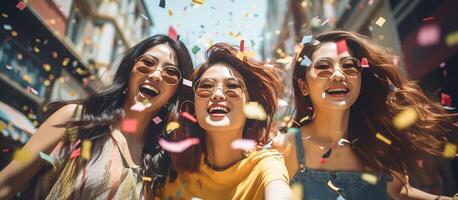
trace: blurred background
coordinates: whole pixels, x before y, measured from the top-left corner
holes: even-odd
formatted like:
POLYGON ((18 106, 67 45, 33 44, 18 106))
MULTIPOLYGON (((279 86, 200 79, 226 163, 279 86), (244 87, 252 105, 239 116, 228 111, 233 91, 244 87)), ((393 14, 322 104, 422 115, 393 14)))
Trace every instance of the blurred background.
MULTIPOLYGON (((304 36, 337 29, 359 32, 371 38, 379 44, 390 49, 399 56, 397 61, 403 74, 419 83, 431 100, 439 102, 444 94, 451 97, 451 107, 457 107, 458 87, 458 1, 454 0, 226 0, 31 0, 1 0, 0 8, 0 170, 11 160, 13 152, 25 144, 43 120, 47 103, 58 100, 72 100, 86 97, 93 92, 110 85, 116 69, 115 64, 123 52, 150 35, 177 33, 190 50, 195 66, 203 62, 205 49, 217 42, 227 42, 238 46, 243 39, 246 48, 253 52, 253 56, 267 63, 265 67, 277 67, 283 71, 281 75, 288 86, 284 96, 279 105, 280 109, 279 116, 284 116, 288 109, 291 74, 290 62, 294 53, 295 46, 304 36)), ((458 168, 456 159, 433 158, 425 155, 423 167, 419 168, 417 175, 411 178, 412 185, 432 193, 450 195, 457 193, 458 168)))

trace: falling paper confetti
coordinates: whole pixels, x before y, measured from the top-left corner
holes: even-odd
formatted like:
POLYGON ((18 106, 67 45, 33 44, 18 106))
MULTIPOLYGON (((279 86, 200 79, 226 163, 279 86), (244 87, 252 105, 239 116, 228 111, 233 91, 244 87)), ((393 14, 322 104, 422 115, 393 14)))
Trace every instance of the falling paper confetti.
POLYGON ((150 177, 142 177, 143 182, 144 181, 151 182, 152 180, 152 178, 150 177))
POLYGON ((88 140, 83 140, 82 143, 81 157, 86 160, 89 160, 91 156, 92 145, 92 141, 88 140))
POLYGON ((130 110, 131 108, 131 110, 140 112, 146 109, 146 106, 141 102, 137 102, 132 106, 131 106, 130 110))
POLYGON ((121 122, 121 131, 125 133, 133 133, 137 131, 138 121, 135 119, 124 118, 121 122))
POLYGON ((194 116, 187 112, 182 112, 181 115, 187 119, 193 122, 193 123, 197 123, 197 120, 194 116))
POLYGON ((448 143, 447 143, 444 148, 443 155, 446 158, 454 158, 456 156, 457 146, 456 144, 448 143))
POLYGON ((175 130, 179 128, 180 126, 178 122, 171 121, 173 122, 169 122, 166 127, 166 132, 169 133, 170 133, 175 130))
POLYGON ((170 152, 179 153, 184 151, 193 145, 199 144, 199 139, 197 138, 190 138, 177 142, 175 142, 167 141, 163 139, 159 139, 159 145, 165 150, 170 152))
POLYGON ((396 115, 393 119, 393 123, 396 128, 400 130, 404 129, 414 124, 417 119, 417 113, 415 109, 413 108, 407 108, 396 115))
POLYGON ((15 160, 19 162, 26 163, 32 161, 33 157, 31 152, 27 150, 23 149, 19 150, 16 150, 14 154, 13 155, 13 160, 15 160))
POLYGON ((236 56, 239 60, 243 61, 244 54, 242 52, 238 51, 236 55, 236 56))
POLYGON ((339 55, 348 51, 348 49, 347 44, 345 40, 341 40, 336 43, 337 47, 337 54, 339 55))
POLYGON ((249 139, 235 139, 231 144, 231 148, 235 149, 239 149, 244 151, 247 152, 248 152, 256 147, 256 141, 249 139))
POLYGON ((202 49, 196 45, 192 48, 192 53, 195 54, 196 54, 202 49))
POLYGON ((165 8, 166 4, 166 0, 160 0, 159 5, 159 7, 164 8, 165 8))
POLYGON ((243 52, 244 50, 244 41, 246 40, 241 40, 240 43, 240 51, 243 52))
POLYGON ((183 79, 183 84, 187 86, 192 87, 192 81, 188 80, 184 78, 183 79))
POLYGON ((202 5, 204 2, 204 0, 193 0, 191 1, 195 4, 202 5))
POLYGON ((168 36, 173 39, 173 40, 178 41, 178 36, 177 32, 174 27, 170 26, 169 27, 168 32, 168 36))
POLYGON ((421 21, 425 22, 430 21, 434 19, 434 17, 426 17, 428 18, 423 18, 423 20, 421 21))
POLYGON ((313 38, 313 36, 311 35, 307 35, 309 36, 303 36, 301 43, 304 44, 306 44, 312 42, 313 38))
POLYGON ((79 157, 81 154, 81 148, 76 148, 78 149, 73 150, 71 154, 69 159, 73 159, 79 157))
POLYGON ((380 27, 382 27, 386 21, 383 17, 379 17, 375 23, 377 25, 380 27))
POLYGON ((312 62, 305 54, 302 58, 302 61, 300 62, 300 66, 309 67, 312 62))
POLYGON ((376 138, 385 143, 388 145, 391 145, 392 141, 391 143, 391 140, 390 140, 383 135, 379 133, 376 133, 376 138))
POLYGON ((52 164, 53 166, 54 164, 54 158, 51 156, 45 153, 41 152, 39 152, 39 154, 40 158, 52 164))
POLYGON ((424 163, 423 160, 417 160, 417 166, 421 168, 423 168, 424 163))
POLYGON ((299 123, 303 123, 305 121, 310 119, 310 117, 311 116, 307 115, 306 116, 302 118, 299 122, 299 123))
POLYGON ((441 33, 440 32, 440 28, 438 25, 432 24, 434 25, 429 25, 421 27, 417 34, 417 43, 421 46, 430 46, 438 43, 439 42, 441 33))
POLYGON ((361 66, 364 68, 368 68, 369 66, 367 58, 362 58, 361 61, 361 66))
POLYGON ((304 199, 302 198, 303 196, 303 188, 301 184, 296 183, 291 186, 291 190, 293 194, 296 197, 294 198, 300 199, 304 199))
POLYGON ((443 93, 441 93, 441 104, 445 106, 451 107, 452 104, 451 97, 450 95, 443 93))
POLYGON ((259 120, 261 121, 266 120, 267 116, 267 115, 264 109, 261 105, 256 102, 247 102, 245 106, 244 107, 244 112, 247 118, 252 119, 259 120))
POLYGON ((377 176, 376 176, 372 174, 366 173, 362 173, 361 175, 361 179, 373 185, 375 185, 376 184, 378 179, 377 176))
POLYGON ((453 46, 457 44, 458 42, 458 31, 455 31, 453 32, 449 34, 448 33, 445 39, 446 46, 453 46))
POLYGON ((156 124, 158 124, 162 122, 162 120, 159 116, 155 116, 157 117, 153 118, 153 122, 156 124))
POLYGON ((16 6, 18 9, 22 11, 23 10, 26 8, 27 4, 22 1, 19 1, 16 6))
POLYGON ((340 138, 338 142, 338 146, 344 146, 345 143, 350 144, 352 143, 346 139, 342 138, 340 138))

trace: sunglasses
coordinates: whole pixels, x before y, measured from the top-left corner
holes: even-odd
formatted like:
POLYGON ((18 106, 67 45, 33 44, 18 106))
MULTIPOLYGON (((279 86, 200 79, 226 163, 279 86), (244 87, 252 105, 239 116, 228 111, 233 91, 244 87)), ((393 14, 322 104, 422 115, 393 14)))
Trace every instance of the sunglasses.
MULTIPOLYGON (((223 80, 222 87, 223 94, 227 97, 231 99, 235 99, 240 98, 245 90, 246 90, 245 83, 241 80, 237 78, 228 78, 223 80)), ((196 95, 201 98, 208 98, 212 96, 216 91, 219 88, 216 80, 210 78, 206 78, 204 79, 200 79, 195 82, 193 89, 196 95)))
POLYGON ((180 70, 176 67, 172 66, 166 66, 162 68, 162 70, 158 69, 157 61, 145 55, 143 55, 138 57, 135 61, 135 65, 138 65, 137 70, 138 71, 143 74, 147 75, 151 73, 156 71, 160 71, 162 79, 167 83, 173 85, 177 84, 181 79, 182 77, 180 70))
MULTIPOLYGON (((311 67, 311 72, 315 74, 320 78, 328 79, 332 74, 333 74, 336 69, 335 67, 336 63, 332 60, 327 58, 322 58, 312 62, 311 67)), ((339 64, 340 68, 341 66, 341 71, 346 75, 350 77, 355 77, 361 74, 362 68, 362 67, 359 60, 355 58, 344 58, 339 64)))

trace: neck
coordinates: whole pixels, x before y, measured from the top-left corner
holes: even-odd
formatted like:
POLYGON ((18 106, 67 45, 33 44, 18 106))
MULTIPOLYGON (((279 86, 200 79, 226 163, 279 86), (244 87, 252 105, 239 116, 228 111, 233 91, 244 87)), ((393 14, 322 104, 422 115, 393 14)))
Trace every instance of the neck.
POLYGON ((132 106, 127 103, 124 106, 124 110, 125 114, 124 118, 137 121, 137 126, 135 131, 133 132, 125 133, 121 130, 122 133, 126 139, 128 143, 144 144, 145 139, 147 134, 147 129, 149 124, 152 119, 152 117, 156 115, 156 112, 139 112, 133 111, 129 108, 132 106))
POLYGON ((243 128, 239 130, 217 131, 206 131, 206 142, 207 158, 211 163, 213 165, 217 167, 226 167, 237 160, 240 159, 243 153, 241 150, 235 150, 231 148, 231 144, 234 140, 242 138, 243 128))
POLYGON ((311 136, 311 139, 320 143, 328 143, 337 142, 341 138, 346 138, 347 136, 348 125, 349 121, 350 109, 341 110, 329 109, 321 109, 317 108, 315 111, 315 117, 309 126, 305 126, 301 129, 309 129, 306 131, 301 131, 309 134, 306 136, 311 136))

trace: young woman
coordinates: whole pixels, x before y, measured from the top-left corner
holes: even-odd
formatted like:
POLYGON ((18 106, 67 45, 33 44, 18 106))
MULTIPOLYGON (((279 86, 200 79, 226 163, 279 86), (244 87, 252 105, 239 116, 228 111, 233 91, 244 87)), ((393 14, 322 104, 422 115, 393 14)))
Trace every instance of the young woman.
POLYGON ((394 199, 448 199, 445 197, 432 195, 409 186, 406 178, 417 166, 417 156, 420 151, 438 156, 442 154, 443 145, 447 142, 447 137, 454 129, 451 121, 453 116, 446 114, 441 106, 430 102, 417 85, 401 76, 398 67, 394 62, 395 56, 358 34, 344 31, 334 31, 321 34, 314 39, 309 38, 294 60, 293 84, 295 104, 297 111, 295 119, 300 128, 293 134, 287 134, 274 139, 274 146, 284 152, 287 166, 293 184, 300 184, 303 189, 303 199, 334 199, 338 198, 351 199, 388 199, 388 194, 394 199), (410 117, 417 116, 417 121, 408 127, 393 126, 393 118, 402 111, 407 114, 403 120, 408 121, 410 117))
POLYGON ((158 145, 157 140, 164 126, 156 119, 167 120, 169 111, 166 106, 180 102, 176 92, 184 87, 180 83, 183 78, 189 79, 193 72, 193 68, 189 53, 182 42, 177 42, 164 35, 155 35, 144 40, 127 51, 123 57, 115 76, 113 85, 104 91, 91 95, 88 99, 72 102, 66 102, 43 123, 31 139, 22 150, 34 157, 28 162, 14 160, 1 172, 0 181, 0 199, 10 199, 27 183, 35 177, 35 186, 29 194, 22 195, 28 198, 41 199, 144 199, 156 183, 160 183, 168 169, 170 162, 158 145), (50 154, 55 160, 53 169, 37 156, 40 152, 50 154), (89 157, 86 151, 90 152, 89 157))
POLYGON ((177 141, 186 138, 199 138, 200 143, 181 153, 172 154, 173 165, 177 171, 177 176, 171 176, 165 184, 163 198, 182 199, 190 199, 194 197, 206 199, 280 199, 288 197, 289 192, 287 171, 283 159, 276 150, 267 150, 255 149, 246 151, 230 146, 244 139, 249 139, 260 145, 266 142, 268 133, 271 126, 273 113, 275 112, 277 99, 282 87, 282 83, 271 68, 267 68, 252 59, 245 58, 241 61, 237 56, 237 49, 225 43, 219 43, 210 47, 206 52, 207 62, 198 68, 195 73, 193 86, 195 95, 193 99, 194 103, 184 104, 182 111, 195 112, 197 120, 196 124, 185 118, 180 118, 181 127, 169 136, 177 141), (264 107, 267 116, 265 121, 247 119, 244 113, 244 108, 249 102, 256 102, 264 107))

